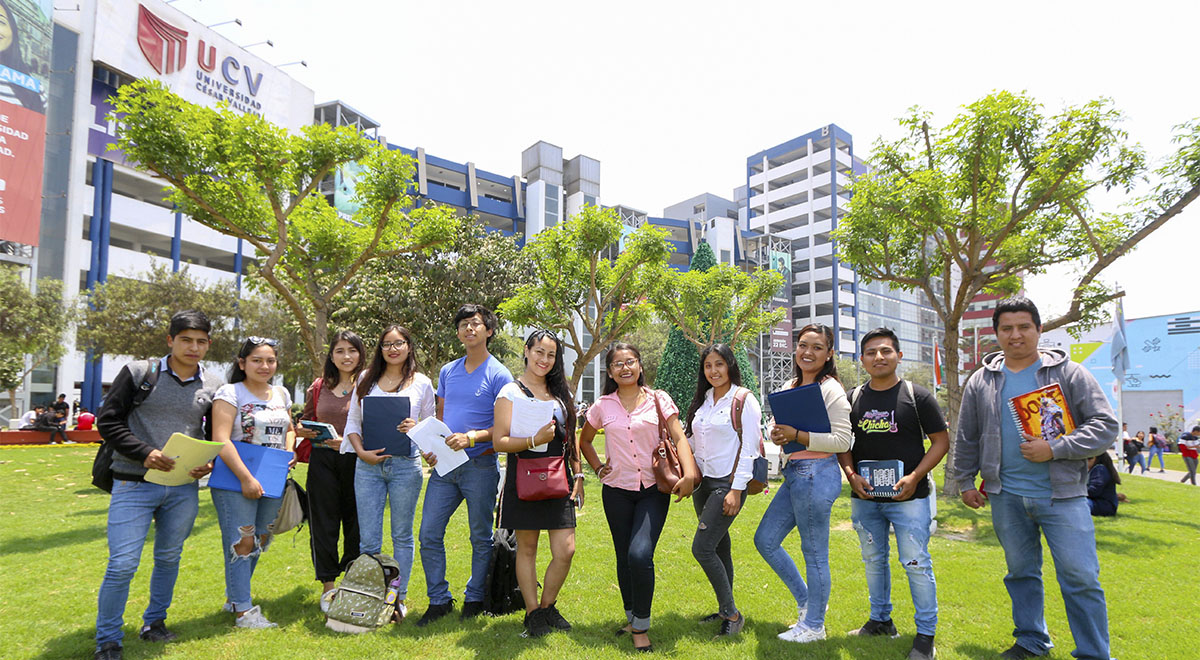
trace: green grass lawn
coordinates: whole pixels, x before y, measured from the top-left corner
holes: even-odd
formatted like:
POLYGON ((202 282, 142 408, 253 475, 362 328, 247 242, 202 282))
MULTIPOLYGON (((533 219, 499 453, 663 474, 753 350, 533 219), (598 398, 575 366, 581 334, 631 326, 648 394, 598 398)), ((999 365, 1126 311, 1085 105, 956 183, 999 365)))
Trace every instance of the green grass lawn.
MULTIPOLYGON (((254 581, 255 600, 280 629, 239 632, 223 611, 222 547, 210 495, 202 490, 200 513, 186 547, 169 623, 180 639, 164 646, 144 643, 135 638, 147 597, 152 545, 147 544, 126 612, 126 657, 199 659, 412 657, 421 658, 626 658, 631 656, 629 638, 612 636, 623 618, 614 572, 612 549, 594 477, 588 481, 588 502, 578 521, 577 554, 558 605, 575 630, 536 640, 521 639, 521 614, 461 623, 453 616, 421 630, 412 624, 426 607, 423 573, 418 559, 409 585, 411 620, 372 634, 349 637, 326 630, 317 606, 318 585, 313 578, 306 530, 278 538, 260 562, 254 581)), ((0 449, 0 557, 0 636, 4 641, 3 658, 90 658, 98 592, 107 556, 104 530, 108 496, 90 486, 90 465, 95 446, 0 449)), ((716 608, 710 587, 689 551, 695 520, 690 503, 674 505, 656 555, 658 582, 652 637, 660 656, 696 658, 904 658, 911 643, 913 612, 903 571, 893 565, 895 613, 901 639, 857 639, 844 635, 867 620, 867 595, 857 540, 850 523, 847 490, 834 506, 830 547, 833 589, 827 621, 829 639, 802 647, 777 640, 774 635, 793 623, 795 611, 790 595, 753 548, 752 535, 771 495, 752 496, 733 528, 737 602, 750 622, 738 639, 712 642, 715 626, 696 621, 716 608)), ((1096 520, 1114 656, 1122 659, 1195 657, 1195 626, 1178 623, 1192 609, 1193 559, 1200 554, 1199 492, 1190 486, 1147 479, 1128 479, 1121 489, 1131 498, 1117 518, 1096 520)), ((940 528, 931 545, 939 587, 939 658, 992 659, 1011 644, 1010 606, 1003 584, 1004 560, 986 512, 975 512, 945 497, 939 501, 940 528)), ((459 600, 468 572, 469 547, 464 508, 455 515, 447 534, 450 586, 459 600)), ((1049 657, 1067 659, 1073 646, 1047 551, 1047 619, 1056 647, 1049 657)), ((794 557, 800 557, 799 538, 793 534, 784 545, 794 557)))

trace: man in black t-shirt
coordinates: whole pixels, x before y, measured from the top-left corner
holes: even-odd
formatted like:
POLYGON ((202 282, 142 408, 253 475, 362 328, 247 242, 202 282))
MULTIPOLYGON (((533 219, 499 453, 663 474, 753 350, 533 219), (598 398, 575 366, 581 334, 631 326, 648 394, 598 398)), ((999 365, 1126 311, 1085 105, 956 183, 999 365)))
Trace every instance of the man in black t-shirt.
POLYGON ((935 581, 928 546, 932 518, 928 474, 942 459, 950 448, 947 427, 934 396, 925 389, 900 380, 895 372, 902 357, 897 336, 890 329, 878 328, 865 334, 861 343, 863 365, 872 380, 850 392, 854 438, 852 451, 839 454, 839 462, 852 488, 852 522, 859 536, 869 589, 870 615, 868 622, 850 634, 900 636, 891 618, 889 555, 889 527, 895 527, 898 559, 907 573, 915 610, 916 633, 908 660, 929 660, 935 656, 934 641, 938 613, 935 581), (864 461, 901 461, 902 471, 883 467, 873 472, 877 490, 897 490, 895 497, 872 496, 870 483, 859 472, 864 461), (925 449, 924 437, 930 438, 930 449, 925 449))

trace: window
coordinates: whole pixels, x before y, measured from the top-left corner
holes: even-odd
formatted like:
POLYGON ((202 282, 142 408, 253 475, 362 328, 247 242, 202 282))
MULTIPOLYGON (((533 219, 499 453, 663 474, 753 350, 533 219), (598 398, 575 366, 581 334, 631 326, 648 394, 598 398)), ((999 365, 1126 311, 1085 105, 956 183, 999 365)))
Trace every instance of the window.
POLYGON ((694 205, 693 210, 693 214, 698 215, 704 214, 706 210, 706 205, 703 203, 694 205))
POLYGON ((722 263, 731 263, 732 259, 730 250, 721 250, 721 259, 720 259, 722 263))
POLYGON ((548 183, 545 187, 545 226, 550 227, 558 224, 559 214, 558 187, 548 183))
POLYGON ((587 206, 589 205, 594 206, 596 205, 596 198, 595 196, 584 194, 584 205, 587 206))

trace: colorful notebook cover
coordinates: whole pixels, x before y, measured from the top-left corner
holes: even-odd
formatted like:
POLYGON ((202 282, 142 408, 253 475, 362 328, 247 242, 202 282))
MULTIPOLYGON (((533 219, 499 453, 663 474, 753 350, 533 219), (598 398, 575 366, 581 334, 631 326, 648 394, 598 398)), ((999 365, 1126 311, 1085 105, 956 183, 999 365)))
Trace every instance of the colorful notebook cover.
POLYGON ((886 498, 893 497, 899 494, 899 489, 894 486, 905 475, 904 466, 901 460, 892 459, 890 460, 865 460, 857 462, 857 470, 859 475, 866 479, 871 488, 868 493, 874 497, 881 497, 886 498))
POLYGON ((1073 431, 1075 424, 1063 391, 1058 382, 1012 398, 1008 404, 1018 429, 1031 435, 1037 436, 1047 441, 1054 440, 1073 431))
MULTIPOLYGON (((265 497, 278 498, 282 496, 293 454, 285 450, 262 446, 246 442, 233 442, 242 461, 261 486, 265 497)), ((241 482, 218 455, 208 484, 210 488, 241 492, 241 482)))
MULTIPOLYGON (((829 433, 831 429, 827 411, 819 383, 813 383, 808 385, 778 391, 768 395, 769 404, 776 423, 787 425, 806 432, 829 433)), ((804 451, 806 446, 797 442, 790 442, 781 449, 786 453, 804 451)))

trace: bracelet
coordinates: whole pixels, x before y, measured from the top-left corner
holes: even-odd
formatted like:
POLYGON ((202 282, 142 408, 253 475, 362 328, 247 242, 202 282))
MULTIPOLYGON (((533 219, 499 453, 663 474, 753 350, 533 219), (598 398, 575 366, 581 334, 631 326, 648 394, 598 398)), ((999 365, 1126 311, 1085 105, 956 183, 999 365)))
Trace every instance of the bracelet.
POLYGON ((583 480, 585 479, 585 475, 581 472, 574 474, 574 479, 577 480, 583 480))
POLYGON ((534 443, 534 439, 533 437, 529 437, 527 441, 527 450, 529 450, 533 449, 535 445, 534 443))
POLYGON ((798 442, 799 442, 799 436, 800 430, 798 429, 796 429, 795 437, 795 441, 798 442))

